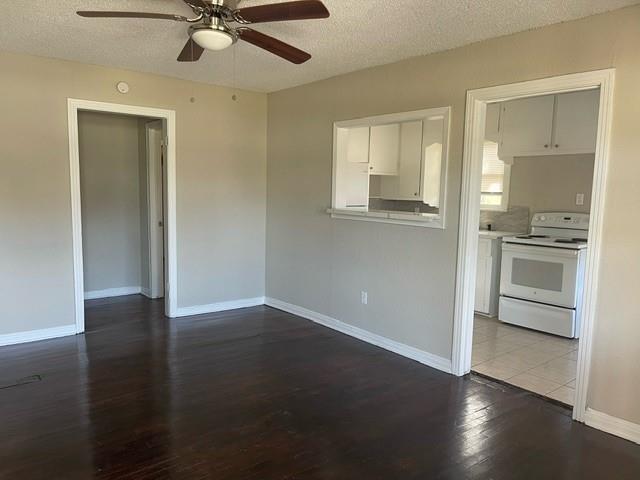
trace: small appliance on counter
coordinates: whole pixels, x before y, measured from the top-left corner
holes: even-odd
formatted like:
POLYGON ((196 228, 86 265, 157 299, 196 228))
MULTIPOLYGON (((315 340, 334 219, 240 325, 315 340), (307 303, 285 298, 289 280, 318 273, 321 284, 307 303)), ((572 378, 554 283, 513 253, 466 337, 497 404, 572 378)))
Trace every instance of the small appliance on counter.
POLYGON ((535 214, 532 220, 530 234, 503 237, 500 284, 499 321, 571 338, 578 338, 580 333, 581 317, 580 304, 583 290, 589 223, 589 215, 559 212, 535 214))

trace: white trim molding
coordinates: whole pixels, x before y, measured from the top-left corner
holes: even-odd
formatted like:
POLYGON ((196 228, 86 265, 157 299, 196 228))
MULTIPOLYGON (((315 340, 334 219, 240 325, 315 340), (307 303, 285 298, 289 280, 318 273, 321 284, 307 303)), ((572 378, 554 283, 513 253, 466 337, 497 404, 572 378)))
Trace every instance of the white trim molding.
POLYGON ((36 330, 19 332, 8 334, 0 335, 0 346, 6 346, 56 338, 74 335, 76 334, 76 325, 74 324, 63 326, 36 330))
POLYGON ((482 164, 482 148, 484 140, 486 109, 487 104, 520 98, 600 88, 600 100, 589 237, 589 246, 586 265, 584 297, 581 301, 583 313, 576 382, 576 395, 573 418, 584 422, 597 298, 601 246, 602 244, 604 208, 612 113, 615 69, 605 69, 596 71, 566 75, 468 91, 467 96, 463 162, 463 169, 456 283, 452 366, 454 375, 464 375, 471 370, 472 339, 480 202, 480 183, 482 164))
POLYGON ((620 418, 611 416, 607 414, 588 408, 585 413, 584 418, 586 425, 636 443, 640 445, 640 425, 620 418))
POLYGON ((139 286, 130 286, 128 287, 121 287, 105 289, 101 290, 87 291, 84 294, 84 300, 105 298, 122 296, 129 295, 139 294, 142 292, 142 288, 139 286))
POLYGON ((163 121, 168 141, 166 149, 166 215, 165 219, 166 235, 165 314, 169 317, 175 317, 177 309, 177 252, 176 211, 176 111, 138 106, 91 101, 69 98, 67 102, 68 106, 68 118, 70 173, 70 187, 71 203, 75 312, 76 333, 81 333, 85 331, 84 312, 84 293, 80 180, 80 166, 78 136, 78 111, 105 112, 159 119, 163 121))
POLYGON ((254 297, 256 298, 251 298, 228 301, 205 305, 199 305, 187 307, 180 307, 176 309, 175 317, 181 317, 226 311, 263 305, 265 304, 265 297, 254 297))
POLYGON ((324 326, 371 344, 413 360, 425 365, 447 373, 451 373, 451 364, 450 360, 410 346, 387 338, 348 324, 323 314, 295 305, 273 298, 268 297, 264 300, 266 305, 307 319, 324 326))

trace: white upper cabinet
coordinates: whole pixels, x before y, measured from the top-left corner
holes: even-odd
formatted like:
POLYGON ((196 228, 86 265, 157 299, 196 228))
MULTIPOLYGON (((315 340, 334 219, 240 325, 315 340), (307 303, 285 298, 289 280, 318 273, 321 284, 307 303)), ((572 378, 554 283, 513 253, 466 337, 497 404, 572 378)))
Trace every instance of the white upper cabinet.
POLYGON ((349 163, 368 163, 369 159, 370 127, 359 127, 357 128, 353 128, 346 130, 347 140, 347 147, 346 158, 349 163))
POLYGON ((555 153, 573 154, 582 153, 591 153, 595 152, 597 132, 599 107, 599 90, 590 90, 556 95, 556 111, 553 142, 555 153))
POLYGON ((400 124, 400 155, 397 175, 391 176, 382 176, 380 180, 380 197, 385 199, 400 200, 411 200, 415 201, 420 200, 421 187, 420 176, 422 159, 423 121, 413 121, 400 124))
MULTIPOLYGON (((599 104, 599 90, 592 90, 514 100, 502 104, 499 121, 499 157, 504 160, 518 156, 557 155, 587 153, 595 153, 599 104)), ((492 134, 495 121, 495 113, 487 109, 487 135, 492 134)))
POLYGON ((441 206, 445 175, 443 175, 444 167, 442 160, 446 154, 447 142, 447 127, 445 119, 441 116, 434 116, 425 120, 424 125, 424 131, 423 144, 424 154, 421 195, 422 194, 422 202, 436 208, 441 206))
POLYGON ((518 156, 548 155, 551 150, 551 144, 554 108, 554 96, 543 96, 510 101, 502 104, 501 121, 501 140, 499 151, 499 158, 510 158, 518 156))
POLYGON ((372 126, 370 130, 369 163, 369 169, 371 174, 378 175, 397 175, 398 171, 400 152, 400 124, 395 124, 372 126))
POLYGON ((335 203, 338 208, 350 208, 356 210, 367 210, 369 198, 368 148, 369 144, 369 128, 357 128, 340 128, 336 130, 336 154, 344 160, 336 164, 337 172, 335 179, 335 190, 337 194, 335 198, 335 203), (363 152, 367 153, 363 161, 363 152))
POLYGON ((499 129, 500 123, 500 113, 502 105, 498 103, 487 104, 486 116, 485 139, 497 143, 500 141, 500 133, 499 129))

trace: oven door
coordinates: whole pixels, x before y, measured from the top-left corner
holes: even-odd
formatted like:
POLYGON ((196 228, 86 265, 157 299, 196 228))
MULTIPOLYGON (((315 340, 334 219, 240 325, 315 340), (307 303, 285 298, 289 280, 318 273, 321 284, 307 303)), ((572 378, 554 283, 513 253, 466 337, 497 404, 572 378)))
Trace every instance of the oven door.
POLYGON ((569 308, 576 308, 577 295, 576 291, 579 263, 578 251, 574 250, 549 247, 542 247, 527 245, 503 243, 502 248, 502 256, 500 293, 505 296, 569 308))

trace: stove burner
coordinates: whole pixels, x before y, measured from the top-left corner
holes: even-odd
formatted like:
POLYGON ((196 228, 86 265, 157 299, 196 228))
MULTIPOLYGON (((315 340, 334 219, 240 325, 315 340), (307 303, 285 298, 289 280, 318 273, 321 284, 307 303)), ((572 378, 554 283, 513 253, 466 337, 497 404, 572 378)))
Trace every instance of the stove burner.
POLYGON ((573 241, 577 243, 587 243, 587 239, 581 238, 572 238, 573 241))
POLYGON ((570 239, 569 238, 565 239, 555 239, 555 243, 569 244, 573 244, 577 243, 574 239, 570 239))

